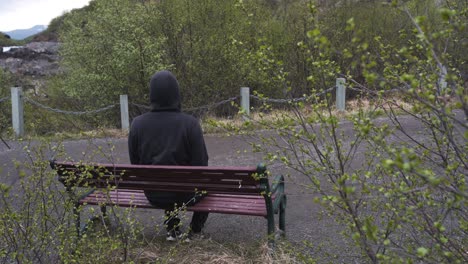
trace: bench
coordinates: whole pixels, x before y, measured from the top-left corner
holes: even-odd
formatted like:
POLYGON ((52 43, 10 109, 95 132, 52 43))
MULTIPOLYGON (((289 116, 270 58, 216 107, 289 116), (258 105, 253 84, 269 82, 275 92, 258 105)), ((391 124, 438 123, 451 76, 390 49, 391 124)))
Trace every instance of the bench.
POLYGON ((269 241, 274 243, 275 225, 274 214, 279 214, 279 231, 284 237, 285 231, 285 216, 286 196, 284 192, 284 176, 277 176, 270 185, 265 166, 249 167, 174 166, 135 165, 123 164, 89 164, 69 162, 60 162, 55 160, 50 162, 50 166, 57 172, 59 181, 64 184, 74 203, 74 211, 76 218, 76 225, 78 237, 81 231, 79 207, 87 205, 99 205, 104 216, 106 212, 106 206, 114 206, 138 208, 156 208, 149 203, 144 194, 144 190, 180 192, 196 192, 204 195, 203 199, 194 205, 186 207, 187 211, 256 216, 266 217, 267 221, 267 230, 269 241), (74 191, 76 187, 86 187, 93 189, 78 198, 74 191))

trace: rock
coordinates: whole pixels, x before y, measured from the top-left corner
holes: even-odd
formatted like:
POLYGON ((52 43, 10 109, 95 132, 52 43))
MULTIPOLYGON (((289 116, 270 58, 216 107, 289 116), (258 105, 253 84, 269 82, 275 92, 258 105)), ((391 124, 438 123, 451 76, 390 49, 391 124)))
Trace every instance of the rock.
POLYGON ((39 76, 48 76, 60 73, 58 62, 58 52, 59 44, 54 42, 33 42, 21 47, 15 47, 4 53, 0 54, 0 67, 7 71, 16 74, 39 76))
POLYGON ((59 59, 58 51, 59 47, 59 43, 55 42, 32 42, 20 47, 13 47, 7 51, 0 53, 0 66, 3 70, 11 73, 16 85, 21 86, 25 89, 33 89, 36 94, 42 89, 48 77, 59 74, 62 72, 58 63, 59 59))
POLYGON ((58 52, 59 44, 56 42, 33 42, 29 43, 24 46, 25 48, 37 53, 53 54, 57 54, 58 52))

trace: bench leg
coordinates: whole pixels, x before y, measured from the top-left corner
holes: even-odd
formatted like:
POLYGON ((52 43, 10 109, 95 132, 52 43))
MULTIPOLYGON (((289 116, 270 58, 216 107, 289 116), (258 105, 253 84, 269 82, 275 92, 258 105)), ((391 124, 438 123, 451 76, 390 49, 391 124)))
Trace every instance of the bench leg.
POLYGON ((100 206, 101 214, 102 212, 103 217, 106 217, 107 215, 107 209, 105 205, 101 205, 103 206, 100 206))
POLYGON ((275 227, 274 214, 273 210, 267 210, 268 229, 268 243, 270 248, 274 248, 275 244, 275 227))
POLYGON ((100 205, 100 207, 101 215, 97 215, 90 218, 90 222, 101 221, 107 221, 107 209, 106 205, 100 205))
POLYGON ((285 237, 285 230, 286 232, 285 225, 285 214, 286 202, 286 198, 285 196, 283 200, 280 204, 279 213, 279 229, 282 231, 281 234, 282 237, 285 237))

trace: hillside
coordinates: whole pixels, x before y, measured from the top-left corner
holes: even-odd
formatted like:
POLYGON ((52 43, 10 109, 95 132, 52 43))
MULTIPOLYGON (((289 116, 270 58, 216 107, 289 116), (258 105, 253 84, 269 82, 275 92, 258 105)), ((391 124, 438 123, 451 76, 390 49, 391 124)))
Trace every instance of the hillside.
POLYGON ((82 14, 88 12, 92 9, 94 5, 92 1, 87 5, 81 8, 74 9, 55 18, 51 21, 46 30, 43 31, 26 39, 26 43, 33 42, 41 42, 45 41, 50 42, 59 42, 59 34, 62 30, 64 26, 65 19, 73 14, 82 14))
MULTIPOLYGON (((2 33, 0 33, 0 47, 5 46, 13 46, 17 43, 13 40, 12 40, 10 36, 6 34, 2 33)), ((1 53, 1 48, 0 51, 1 53)))
POLYGON ((73 13, 83 13, 87 12, 93 7, 92 1, 88 6, 81 8, 74 9, 69 12, 63 14, 53 19, 48 26, 42 25, 37 25, 29 29, 22 29, 14 30, 6 32, 0 32, 0 46, 12 46, 23 45, 27 43, 34 42, 59 42, 59 33, 63 28, 65 19, 73 13))
POLYGON ((44 25, 36 25, 31 28, 27 29, 18 29, 10 31, 4 32, 6 34, 10 36, 12 38, 10 39, 18 40, 22 40, 33 35, 35 35, 43 31, 48 27, 44 25))

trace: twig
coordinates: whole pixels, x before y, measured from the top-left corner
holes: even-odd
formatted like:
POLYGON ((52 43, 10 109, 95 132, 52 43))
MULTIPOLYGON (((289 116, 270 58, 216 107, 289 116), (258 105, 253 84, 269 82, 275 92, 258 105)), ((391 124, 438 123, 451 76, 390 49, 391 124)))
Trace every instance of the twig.
POLYGON ((0 140, 6 145, 9 150, 11 149, 11 148, 4 139, 0 136, 0 140))

